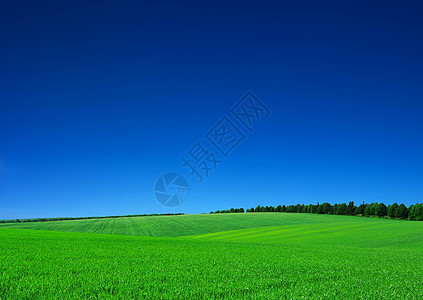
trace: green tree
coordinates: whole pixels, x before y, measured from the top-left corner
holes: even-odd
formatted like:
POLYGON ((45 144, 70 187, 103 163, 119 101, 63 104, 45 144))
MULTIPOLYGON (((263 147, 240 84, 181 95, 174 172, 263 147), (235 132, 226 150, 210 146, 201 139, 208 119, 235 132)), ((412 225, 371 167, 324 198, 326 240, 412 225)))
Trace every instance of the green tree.
POLYGON ((335 203, 332 208, 333 214, 337 214, 338 207, 339 205, 335 203))
POLYGON ((379 205, 377 204, 379 203, 373 203, 369 205, 368 205, 365 210, 365 215, 368 216, 375 216, 376 214, 376 210, 379 205))
POLYGON ((329 203, 327 202, 323 204, 324 206, 324 213, 327 214, 333 214, 333 206, 329 203))
POLYGON ((423 221, 423 203, 419 204, 417 204, 413 205, 409 211, 409 214, 408 219, 410 220, 423 221))
POLYGON ((302 205, 299 204, 295 205, 295 211, 293 212, 299 213, 301 208, 301 206, 302 205))
POLYGON ((396 218, 403 219, 407 219, 408 217, 408 209, 404 204, 400 204, 402 205, 399 205, 396 211, 395 216, 396 218))
POLYGON ((379 218, 387 216, 387 208, 385 204, 384 203, 380 203, 376 208, 375 214, 377 215, 375 216, 381 217, 379 218))
POLYGON ((353 201, 350 201, 347 207, 347 209, 346 214, 349 215, 353 215, 354 210, 355 206, 353 201))
POLYGON ((322 204, 318 206, 316 212, 318 214, 324 214, 324 205, 322 204))
POLYGON ((287 212, 290 213, 294 213, 295 211, 295 206, 293 205, 289 205, 287 208, 287 212))
POLYGON ((365 215, 365 211, 368 205, 363 202, 357 209, 356 212, 357 215, 365 215))
POLYGON ((396 216, 396 211, 398 208, 398 204, 396 203, 393 204, 388 206, 387 215, 391 218, 395 218, 396 216))
POLYGON ((347 207, 346 203, 341 203, 343 204, 338 205, 337 210, 335 213, 338 215, 346 215, 348 211, 348 207, 347 207))

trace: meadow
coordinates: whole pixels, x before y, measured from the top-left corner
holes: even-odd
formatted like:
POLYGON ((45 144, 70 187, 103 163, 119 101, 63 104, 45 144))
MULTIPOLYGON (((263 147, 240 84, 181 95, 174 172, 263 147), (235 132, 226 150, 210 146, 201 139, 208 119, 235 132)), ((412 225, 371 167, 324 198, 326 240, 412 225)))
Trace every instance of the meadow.
POLYGON ((413 222, 373 218, 304 214, 274 213, 226 214, 143 217, 27 223, 0 224, 0 299, 114 298, 121 299, 293 299, 319 298, 340 299, 423 299, 423 222, 413 222))

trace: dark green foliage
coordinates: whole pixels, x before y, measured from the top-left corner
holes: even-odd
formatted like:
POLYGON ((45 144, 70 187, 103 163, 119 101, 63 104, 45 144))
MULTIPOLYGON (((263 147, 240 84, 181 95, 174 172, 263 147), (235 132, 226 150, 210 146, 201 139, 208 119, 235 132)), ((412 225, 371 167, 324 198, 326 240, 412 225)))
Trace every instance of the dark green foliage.
POLYGON ((362 203, 356 210, 356 215, 364 215, 365 213, 366 207, 367 209, 368 204, 362 203))
POLYGON ((294 212, 300 213, 301 211, 300 212, 301 206, 302 205, 298 204, 296 205, 295 206, 295 211, 294 212))
POLYGON ((387 216, 387 206, 386 208, 385 204, 381 203, 376 207, 376 216, 381 217, 383 217, 387 216))
POLYGON ((395 217, 401 219, 407 219, 408 217, 408 208, 403 204, 400 204, 395 212, 395 217))
POLYGON ((410 220, 423 221, 423 203, 418 204, 414 205, 413 205, 409 211, 409 214, 408 219, 410 220))
POLYGON ((349 215, 353 215, 353 213, 355 209, 354 202, 352 201, 350 201, 347 207, 347 209, 346 214, 349 215))
POLYGON ((396 211, 398 207, 398 204, 396 203, 393 204, 388 206, 388 208, 387 212, 389 217, 391 218, 395 218, 396 216, 396 211))
MULTIPOLYGON (((243 213, 245 212, 243 208, 231 208, 228 210, 218 210, 214 212, 215 214, 224 213, 243 213)), ((250 208, 252 209, 247 209, 247 212, 254 212, 254 208, 250 208)), ((212 211, 211 213, 213 213, 212 211)))
POLYGON ((335 214, 340 215, 347 215, 348 209, 347 205, 345 203, 341 203, 343 204, 338 205, 335 214))
POLYGON ((289 205, 287 208, 287 212, 290 213, 295 213, 296 211, 295 210, 295 206, 293 205, 289 205))
MULTIPOLYGON (((362 216, 384 218, 386 217, 419 221, 423 221, 423 204, 412 205, 408 208, 403 204, 399 205, 395 203, 387 207, 384 203, 377 203, 377 202, 369 204, 363 203, 358 206, 355 206, 353 201, 349 201, 348 205, 345 203, 331 205, 330 203, 326 202, 321 204, 317 203, 317 205, 309 204, 310 205, 299 204, 286 206, 284 205, 278 205, 277 207, 269 206, 261 206, 259 205, 255 208, 247 209, 247 212, 277 212, 300 213, 329 214, 340 215, 362 216)), ((232 208, 226 211, 225 210, 213 212, 216 213, 235 213, 244 212, 243 208, 236 209, 232 208)))
POLYGON ((317 208, 316 213, 319 214, 332 214, 333 212, 333 208, 330 204, 326 202, 327 203, 320 204, 317 208))
POLYGON ((379 206, 378 203, 373 203, 369 205, 368 205, 365 210, 365 213, 363 213, 367 216, 375 216, 376 214, 376 210, 378 207, 379 206))

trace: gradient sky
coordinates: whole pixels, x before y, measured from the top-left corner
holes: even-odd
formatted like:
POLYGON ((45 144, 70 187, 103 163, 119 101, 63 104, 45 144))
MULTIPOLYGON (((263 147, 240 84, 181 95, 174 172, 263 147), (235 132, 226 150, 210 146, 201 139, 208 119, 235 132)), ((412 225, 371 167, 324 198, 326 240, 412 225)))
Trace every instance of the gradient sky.
POLYGON ((0 6, 0 219, 9 218, 110 215, 177 212, 198 213, 233 207, 324 202, 401 202, 408 204, 423 202, 423 57, 423 21, 419 1, 368 1, 360 5, 355 1, 339 1, 323 4, 314 1, 270 2, 234 2, 122 1, 93 3, 69 1, 4 1, 0 6), (272 115, 255 123, 253 134, 245 130, 246 139, 200 184, 182 165, 181 157, 224 115, 230 116, 230 108, 249 90, 253 91, 270 110, 272 115), (190 195, 184 204, 172 209, 161 206, 154 198, 153 189, 156 179, 166 172, 179 172, 190 182, 190 195))

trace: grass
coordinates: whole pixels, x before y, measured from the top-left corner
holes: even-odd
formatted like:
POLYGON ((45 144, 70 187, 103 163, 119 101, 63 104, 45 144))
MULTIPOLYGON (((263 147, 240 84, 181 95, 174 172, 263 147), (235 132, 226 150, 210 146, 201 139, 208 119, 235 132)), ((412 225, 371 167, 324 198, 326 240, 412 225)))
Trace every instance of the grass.
POLYGON ((423 223, 391 220, 300 214, 263 213, 259 214, 240 214, 150 217, 119 219, 89 220, 18 224, 3 224, 0 228, 0 299, 83 298, 87 299, 106 298, 133 299, 139 298, 158 299, 219 299, 224 298, 247 299, 320 298, 343 299, 423 299, 423 223), (88 231, 111 234, 95 234, 88 231), (61 232, 52 230, 72 231, 76 232, 61 232))
MULTIPOLYGON (((218 214, 163 216, 129 217, 102 219, 57 221, 45 222, 11 223, 0 224, 0 228, 10 228, 78 232, 98 233, 113 234, 164 237, 173 237, 202 234, 234 230, 272 226, 300 225, 315 224, 347 224, 374 224, 375 220, 371 218, 364 218, 348 216, 332 216, 312 214, 265 213, 253 213, 243 214, 240 213, 236 214, 218 214)), ((377 220, 383 223, 395 224, 396 229, 398 225, 404 223, 394 220, 384 220, 377 220)), ((418 227, 419 225, 404 226, 400 228, 418 227)))

